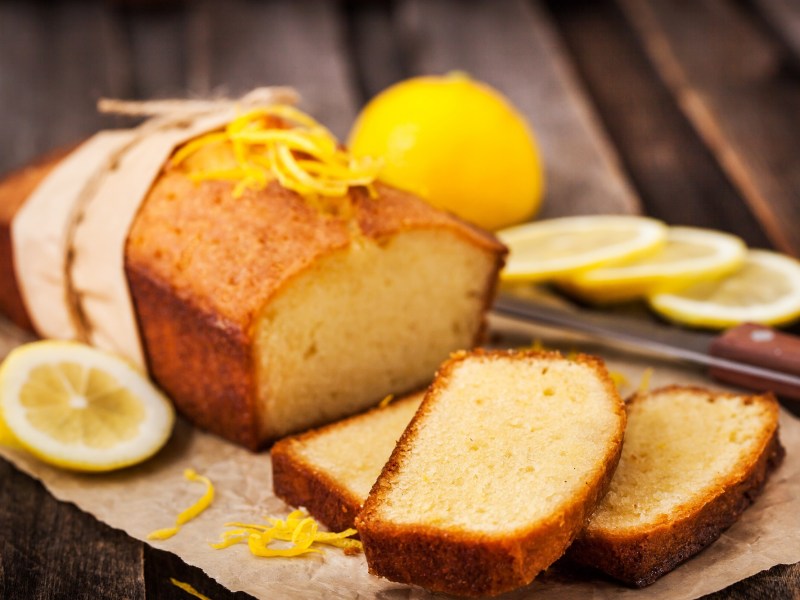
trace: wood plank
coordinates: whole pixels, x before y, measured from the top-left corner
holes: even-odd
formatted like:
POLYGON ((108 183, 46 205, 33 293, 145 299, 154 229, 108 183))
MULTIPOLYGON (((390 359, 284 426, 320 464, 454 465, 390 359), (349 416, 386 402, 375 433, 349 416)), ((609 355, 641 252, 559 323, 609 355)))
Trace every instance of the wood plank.
POLYGON ((762 17, 782 38, 785 44, 793 54, 793 61, 796 65, 800 64, 800 4, 795 0, 751 0, 759 10, 762 17))
POLYGON ((782 53, 781 46, 767 36, 737 5, 721 0, 703 0, 681 4, 681 10, 675 10, 674 3, 667 0, 617 0, 637 33, 651 61, 684 112, 739 192, 746 200, 776 247, 792 255, 800 256, 800 153, 800 130, 797 118, 800 101, 800 86, 780 68, 782 53))
POLYGON ((674 102, 672 95, 653 69, 618 8, 611 2, 580 3, 550 2, 561 33, 609 134, 642 200, 646 213, 670 223, 722 229, 741 236, 750 246, 769 246, 770 242, 748 207, 674 102))
MULTIPOLYGON (((100 95, 126 95, 131 90, 127 58, 121 40, 119 25, 110 7, 102 3, 13 2, 0 3, 0 102, 5 113, 0 121, 0 172, 15 167, 56 146, 72 143, 115 121, 96 114, 95 103, 100 95)), ((143 597, 144 589, 142 545, 120 532, 109 529, 71 505, 59 503, 36 482, 0 460, 0 597, 11 599, 46 598, 143 597)), ((2 353, 28 337, 2 322, 2 353)))
POLYGON ((186 600, 191 597, 184 591, 170 582, 173 578, 181 582, 187 583, 200 593, 215 600, 254 600, 252 595, 242 592, 232 592, 207 576, 201 569, 188 565, 175 555, 171 553, 155 549, 145 544, 146 592, 146 597, 158 600, 186 600))
MULTIPOLYGON (((53 147, 72 143, 115 121, 98 115, 94 106, 100 95, 125 95, 131 91, 128 64, 118 23, 110 7, 103 3, 61 3, 12 1, 0 4, 0 103, 3 107, 3 118, 0 122, 0 172, 18 166, 53 147)), ((144 597, 142 544, 102 524, 71 505, 59 503, 36 482, 0 460, 0 597, 8 599, 51 598, 144 597)), ((30 337, 3 321, 0 325, 1 355, 5 356, 10 348, 30 337)))
POLYGON ((5 142, 0 146, 0 173, 22 164, 45 149, 48 143, 48 133, 38 121, 44 104, 46 82, 44 77, 34 76, 44 61, 43 48, 37 43, 46 36, 42 16, 42 6, 31 3, 12 2, 0 4, 0 103, 3 107, 4 117, 0 122, 0 136, 5 142))
POLYGON ((349 36, 350 59, 354 67, 361 105, 390 85, 408 76, 403 54, 400 49, 400 42, 397 29, 394 24, 390 2, 354 2, 347 5, 347 17, 349 36))
POLYGON ((74 600, 101 598, 143 598, 145 593, 143 570, 143 545, 120 531, 109 528, 70 504, 57 502, 38 482, 19 472, 4 460, 0 459, 0 574, 0 596, 6 600, 29 600, 33 598, 69 598, 74 600))
POLYGON ((776 600, 781 599, 796 600, 800 589, 800 562, 792 565, 777 565, 770 569, 761 572, 747 579, 737 583, 723 590, 704 596, 700 600, 733 600, 762 599, 776 600))
POLYGON ((118 14, 125 25, 131 63, 131 75, 134 91, 134 97, 143 99, 183 97, 192 92, 187 75, 188 51, 187 31, 189 18, 185 5, 168 3, 163 5, 123 7, 118 14))
POLYGON ((403 0, 397 5, 398 25, 401 29, 402 54, 407 58, 410 73, 442 73, 452 70, 462 70, 502 90, 531 122, 541 146, 546 165, 547 191, 542 217, 590 213, 627 213, 640 211, 638 201, 620 168, 615 154, 598 123, 547 16, 537 2, 530 3, 523 0, 504 0, 493 2, 460 2, 456 0, 403 0))
POLYGON ((17 0, 0 3, 0 103, 3 107, 4 117, 0 122, 0 135, 4 141, 0 148, 0 172, 21 165, 50 148, 73 143, 94 132, 100 127, 114 124, 112 119, 98 115, 95 109, 96 100, 103 95, 126 96, 131 92, 130 72, 119 26, 110 7, 104 3, 52 3, 44 1, 24 2, 17 0))
POLYGON ((322 0, 312 0, 300 3, 274 1, 231 0, 225 3, 208 1, 193 4, 193 34, 201 41, 189 41, 193 49, 204 45, 205 51, 190 52, 190 60, 198 63, 188 66, 195 80, 208 88, 204 91, 222 92, 235 95, 263 85, 294 85, 303 97, 302 107, 328 126, 340 138, 349 130, 356 113, 357 97, 354 78, 346 60, 345 22, 337 4, 322 0))

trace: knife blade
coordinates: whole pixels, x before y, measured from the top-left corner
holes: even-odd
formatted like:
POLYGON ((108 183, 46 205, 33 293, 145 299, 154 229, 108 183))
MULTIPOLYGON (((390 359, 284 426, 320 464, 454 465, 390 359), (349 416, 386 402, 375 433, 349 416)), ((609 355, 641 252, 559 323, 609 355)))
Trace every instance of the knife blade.
POLYGON ((576 308, 562 309, 500 293, 493 306, 494 313, 510 318, 580 333, 602 342, 639 351, 643 350, 663 357, 705 366, 716 379, 757 391, 771 391, 785 398, 800 400, 800 338, 765 326, 748 324, 735 327, 718 336, 682 330, 649 322, 645 323, 617 315, 594 313, 576 308))

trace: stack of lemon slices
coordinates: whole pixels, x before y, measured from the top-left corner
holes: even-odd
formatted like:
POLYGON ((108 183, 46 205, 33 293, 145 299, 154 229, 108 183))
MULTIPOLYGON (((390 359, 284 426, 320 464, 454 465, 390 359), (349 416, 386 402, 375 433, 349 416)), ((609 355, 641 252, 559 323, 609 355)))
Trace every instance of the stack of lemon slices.
POLYGON ((26 450, 43 461, 64 468, 83 471, 106 471, 136 464, 155 454, 168 440, 174 424, 174 412, 171 404, 140 371, 121 358, 79 343, 60 341, 41 341, 24 345, 14 350, 5 360, 0 370, 0 443, 26 450))
POLYGON ((602 305, 644 298, 653 310, 672 321, 697 327, 724 328, 746 322, 779 325, 800 318, 800 262, 784 255, 762 250, 748 250, 740 239, 732 235, 712 230, 686 227, 669 227, 654 219, 632 216, 584 216, 539 221, 503 230, 497 234, 510 248, 510 256, 503 274, 506 281, 551 282, 569 294, 591 303, 602 305))

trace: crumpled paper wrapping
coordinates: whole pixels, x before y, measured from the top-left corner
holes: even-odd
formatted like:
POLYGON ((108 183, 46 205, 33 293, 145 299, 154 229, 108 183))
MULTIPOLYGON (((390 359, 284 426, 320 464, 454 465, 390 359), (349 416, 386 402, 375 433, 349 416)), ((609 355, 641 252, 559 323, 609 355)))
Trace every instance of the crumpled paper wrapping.
MULTIPOLYGON (((74 474, 46 466, 22 452, 0 446, 0 454, 24 472, 40 480, 57 499, 70 502, 104 522, 144 542, 149 531, 173 525, 178 512, 195 501, 202 494, 202 486, 184 481, 183 470, 190 467, 212 479, 217 493, 212 506, 168 541, 147 543, 176 554, 187 563, 198 567, 230 590, 246 592, 260 598, 430 598, 425 590, 397 584, 369 575, 363 555, 347 556, 339 549, 326 549, 324 554, 290 558, 255 558, 243 544, 216 551, 208 543, 217 541, 227 521, 260 521, 263 516, 285 516, 291 509, 272 494, 271 467, 268 452, 254 454, 180 421, 168 445, 151 461, 116 473, 97 475, 74 474)), ((800 421, 782 409, 779 435, 787 451, 786 460, 770 479, 763 494, 721 538, 703 552, 644 590, 628 589, 597 576, 569 574, 556 565, 526 588, 506 594, 501 598, 567 599, 572 598, 688 599, 711 593, 770 567, 800 561, 800 421)), ((673 383, 698 384, 717 387, 695 370, 615 353, 572 340, 565 349, 595 352, 606 358, 609 369, 623 373, 631 383, 623 393, 634 391, 647 367, 654 367, 650 388, 673 383)), ((563 334, 555 345, 565 346, 563 334)), ((550 344, 545 334, 539 338, 550 344)))

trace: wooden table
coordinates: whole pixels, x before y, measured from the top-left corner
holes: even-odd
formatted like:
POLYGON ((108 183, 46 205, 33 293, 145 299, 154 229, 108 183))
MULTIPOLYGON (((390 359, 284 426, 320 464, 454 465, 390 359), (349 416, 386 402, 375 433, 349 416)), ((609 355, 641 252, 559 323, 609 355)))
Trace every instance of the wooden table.
MULTIPOLYGON (((240 93, 260 84, 290 84, 301 90, 305 107, 343 137, 361 104, 384 87, 407 76, 461 69, 500 88, 526 113, 538 134, 547 163, 549 190, 543 216, 597 212, 643 212, 671 223, 714 227, 738 234, 752 246, 774 248, 800 256, 800 3, 794 0, 601 0, 584 2, 409 0, 386 2, 314 0, 303 1, 61 2, 6 0, 0 3, 0 171, 8 170, 49 149, 77 141, 101 127, 120 124, 95 112, 94 101, 101 96, 139 98, 240 93)), ((172 555, 154 549, 100 523, 73 506, 57 502, 37 483, 0 459, 0 598, 189 598, 169 582, 170 576, 189 583, 215 600, 237 596, 172 555)), ((779 565, 709 597, 718 598, 800 598, 800 565, 779 565)))

